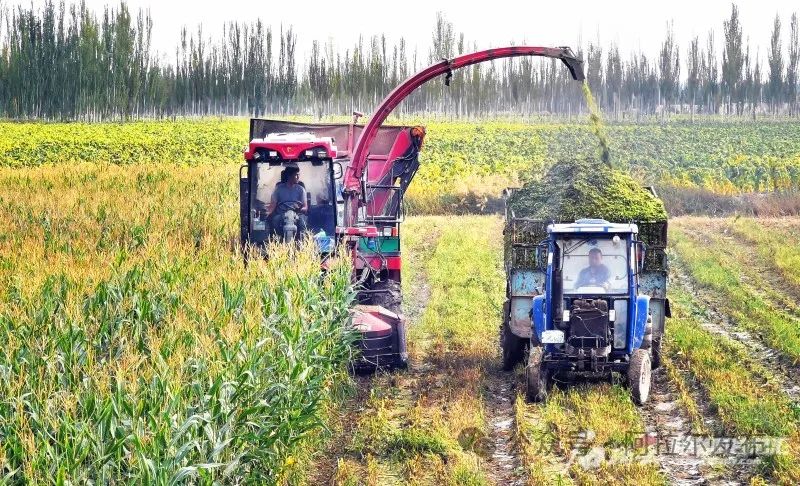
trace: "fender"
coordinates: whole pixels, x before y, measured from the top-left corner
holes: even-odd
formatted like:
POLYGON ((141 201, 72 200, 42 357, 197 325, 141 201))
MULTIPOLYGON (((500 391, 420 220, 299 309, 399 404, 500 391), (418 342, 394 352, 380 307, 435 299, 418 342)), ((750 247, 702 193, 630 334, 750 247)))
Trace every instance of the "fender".
POLYGON ((581 81, 585 79, 583 71, 583 61, 577 58, 568 47, 555 48, 527 46, 512 46, 485 50, 460 56, 436 63, 410 77, 394 89, 379 105, 364 128, 353 150, 351 161, 345 172, 343 184, 346 199, 345 204, 345 225, 351 226, 357 221, 358 205, 354 200, 361 190, 361 180, 366 163, 369 149, 376 136, 378 129, 395 107, 416 89, 432 79, 443 74, 447 75, 445 82, 448 86, 453 70, 500 58, 530 56, 548 57, 561 60, 566 66, 574 80, 581 81))
POLYGON ((635 305, 635 315, 634 326, 631 327, 629 336, 628 337, 628 349, 631 353, 640 347, 642 343, 646 324, 649 313, 650 296, 645 295, 641 295, 637 297, 635 305))
POLYGON ((532 298, 532 308, 530 313, 532 318, 533 328, 531 339, 536 342, 541 342, 542 333, 546 330, 545 315, 545 295, 540 295, 532 298))

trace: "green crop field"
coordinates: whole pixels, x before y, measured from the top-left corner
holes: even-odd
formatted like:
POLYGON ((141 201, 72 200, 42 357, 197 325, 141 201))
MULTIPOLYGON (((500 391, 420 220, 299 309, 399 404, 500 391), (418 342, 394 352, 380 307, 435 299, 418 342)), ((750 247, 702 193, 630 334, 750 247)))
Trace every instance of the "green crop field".
MULTIPOLYGON (((800 122, 771 123, 678 122, 671 124, 611 124, 606 127, 614 166, 625 169, 641 182, 661 186, 703 189, 723 195, 751 192, 775 191, 783 193, 800 191, 800 122)), ((409 211, 419 214, 458 213, 498 209, 501 190, 539 176, 546 167, 557 161, 598 155, 596 138, 589 124, 529 124, 507 121, 485 122, 444 122, 413 119, 403 122, 409 124, 424 123, 428 133, 421 157, 422 165, 407 198, 409 211)), ((242 162, 241 153, 247 142, 248 123, 241 119, 141 122, 122 124, 55 123, 51 124, 0 123, 0 165, 13 167, 84 162, 126 164, 151 163, 169 167, 188 165, 234 165, 242 162)))
MULTIPOLYGON (((501 216, 452 214, 489 208, 503 187, 536 178, 554 161, 595 154, 596 144, 588 125, 429 122, 421 168, 407 199, 411 215, 402 226, 404 311, 409 321, 410 370, 355 378, 346 372, 353 338, 346 325, 353 294, 347 261, 338 261, 323 275, 312 249, 273 248, 272 258, 244 266, 238 244, 238 166, 248 127, 244 120, 115 123, 114 125, 0 123, 0 482, 11 484, 668 484, 681 481, 796 485, 800 480, 800 250, 800 218, 680 217, 670 219, 672 317, 667 324, 664 367, 656 371, 650 405, 636 407, 623 383, 590 382, 558 388, 543 405, 525 402, 522 370, 501 372, 498 332, 505 293, 501 216), (648 444, 646 435, 775 438, 783 441, 779 452, 732 465, 723 454, 677 456, 648 444)), ((790 193, 800 184, 800 124, 740 124, 608 125, 612 162, 643 182, 708 189, 718 194, 772 190, 790 193)))

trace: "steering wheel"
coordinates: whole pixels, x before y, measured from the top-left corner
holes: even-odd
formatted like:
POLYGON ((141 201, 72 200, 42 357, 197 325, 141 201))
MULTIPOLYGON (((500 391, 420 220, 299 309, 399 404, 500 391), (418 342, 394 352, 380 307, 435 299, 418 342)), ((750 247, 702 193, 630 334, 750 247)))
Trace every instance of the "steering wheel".
POLYGON ((277 204, 274 211, 277 211, 283 208, 286 210, 292 209, 291 210, 299 211, 302 207, 302 203, 298 201, 294 201, 288 200, 290 201, 283 201, 277 204))

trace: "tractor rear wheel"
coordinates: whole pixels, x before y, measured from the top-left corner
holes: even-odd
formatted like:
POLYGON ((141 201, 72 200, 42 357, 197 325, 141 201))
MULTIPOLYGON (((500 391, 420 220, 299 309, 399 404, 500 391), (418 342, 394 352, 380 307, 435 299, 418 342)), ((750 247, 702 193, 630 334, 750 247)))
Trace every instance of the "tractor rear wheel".
POLYGON ((503 371, 511 371, 524 357, 525 340, 514 334, 510 327, 510 312, 509 303, 505 302, 503 309, 504 315, 503 322, 501 329, 502 367, 503 371))
POLYGON ((649 350, 639 348, 634 351, 629 364, 627 375, 629 385, 634 402, 638 405, 642 405, 646 403, 649 397, 651 382, 651 362, 649 350))
POLYGON ((651 351, 652 361, 652 369, 657 369, 661 367, 662 361, 662 338, 658 337, 653 339, 651 351))
POLYGON ((379 305, 396 314, 402 314, 401 306, 402 302, 401 286, 399 282, 389 279, 376 282, 371 286, 370 305, 379 305))
POLYGON ((646 322, 642 343, 640 347, 644 349, 651 349, 653 342, 653 333, 652 316, 649 315, 646 322))
POLYGON ((526 367, 526 397, 529 402, 540 402, 546 400, 548 389, 550 385, 550 371, 543 366, 543 357, 544 351, 542 347, 536 346, 532 346, 529 352, 528 361, 526 367))

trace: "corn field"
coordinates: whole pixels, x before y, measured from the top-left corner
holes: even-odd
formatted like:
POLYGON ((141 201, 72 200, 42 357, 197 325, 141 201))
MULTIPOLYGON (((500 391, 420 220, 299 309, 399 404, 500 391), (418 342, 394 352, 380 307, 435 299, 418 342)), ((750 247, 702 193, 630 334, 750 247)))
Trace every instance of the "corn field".
POLYGON ((164 168, 148 165, 122 167, 81 164, 24 169, 0 169, 0 342, 0 478, 11 484, 98 484, 273 483, 290 479, 316 439, 329 402, 343 392, 352 336, 346 325, 352 295, 348 262, 339 260, 322 276, 317 257, 310 248, 273 248, 270 261, 253 261, 245 269, 237 243, 236 173, 222 168, 164 168))

